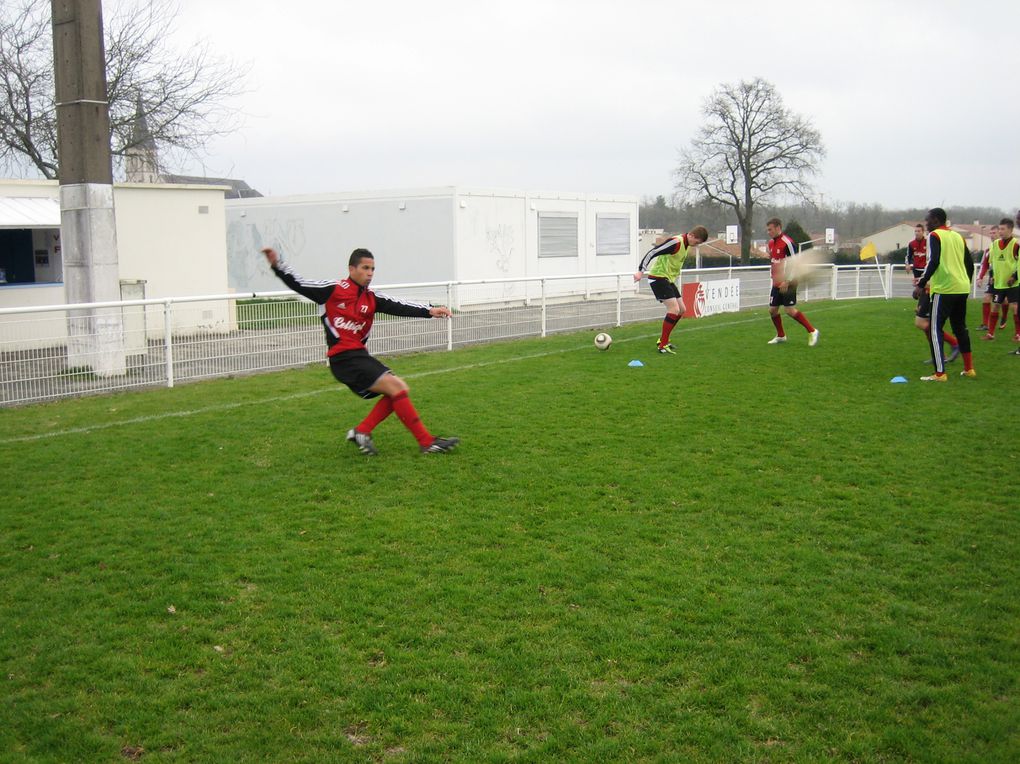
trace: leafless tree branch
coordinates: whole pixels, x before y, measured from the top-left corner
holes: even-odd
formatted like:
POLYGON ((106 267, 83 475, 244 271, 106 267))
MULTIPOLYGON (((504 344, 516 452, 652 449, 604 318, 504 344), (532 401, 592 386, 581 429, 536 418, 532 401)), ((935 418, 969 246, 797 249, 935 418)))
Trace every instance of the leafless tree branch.
MULTIPOLYGON (((118 6, 104 19, 108 100, 111 126, 111 151, 117 164, 141 139, 135 128, 140 114, 145 120, 149 134, 161 151, 182 156, 200 156, 213 138, 232 133, 241 126, 242 117, 230 104, 243 91, 250 67, 217 57, 206 42, 181 54, 167 47, 167 33, 179 11, 176 0, 145 0, 139 4, 118 6)), ((56 111, 54 97, 53 58, 49 0, 9 0, 0 5, 0 167, 9 170, 34 171, 46 178, 58 178, 56 111)))

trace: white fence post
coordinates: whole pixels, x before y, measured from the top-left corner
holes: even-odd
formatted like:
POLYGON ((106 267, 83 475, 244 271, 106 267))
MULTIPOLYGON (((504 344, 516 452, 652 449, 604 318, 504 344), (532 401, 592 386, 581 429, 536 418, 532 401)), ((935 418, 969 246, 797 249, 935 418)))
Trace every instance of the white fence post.
POLYGON ((164 302, 164 342, 165 366, 167 381, 167 387, 172 388, 174 384, 173 357, 172 326, 172 303, 169 299, 164 302))
POLYGON ((546 292, 546 279, 542 278, 540 282, 541 296, 541 337, 547 337, 547 315, 546 292))
POLYGON ((830 299, 835 300, 837 299, 838 291, 838 286, 839 270, 837 265, 833 264, 831 270, 831 286, 830 299))
MULTIPOLYGON (((453 319, 451 315, 451 318, 447 320, 447 350, 449 351, 453 349, 453 319)), ((453 308, 453 282, 447 282, 447 307, 449 307, 452 312, 453 308)))
POLYGON ((622 326, 622 294, 621 277, 619 274, 616 279, 617 284, 616 317, 616 326, 618 327, 622 326))

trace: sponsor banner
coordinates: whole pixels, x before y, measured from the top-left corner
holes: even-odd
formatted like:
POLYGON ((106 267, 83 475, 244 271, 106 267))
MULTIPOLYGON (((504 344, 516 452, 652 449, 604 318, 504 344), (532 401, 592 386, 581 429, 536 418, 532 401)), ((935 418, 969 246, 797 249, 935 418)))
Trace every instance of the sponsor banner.
POLYGON ((730 279, 708 282, 694 282, 682 284, 682 297, 686 310, 683 318, 694 318, 726 312, 738 312, 740 308, 740 284, 739 279, 730 279))

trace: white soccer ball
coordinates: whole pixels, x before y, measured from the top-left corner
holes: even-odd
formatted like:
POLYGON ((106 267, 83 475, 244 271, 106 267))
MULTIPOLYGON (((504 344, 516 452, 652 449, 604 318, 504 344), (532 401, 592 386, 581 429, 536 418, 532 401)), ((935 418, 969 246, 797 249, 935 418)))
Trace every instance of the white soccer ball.
POLYGON ((594 339, 594 344, 598 350, 604 351, 608 349, 612 343, 612 337, 608 334, 603 332, 596 335, 594 339))

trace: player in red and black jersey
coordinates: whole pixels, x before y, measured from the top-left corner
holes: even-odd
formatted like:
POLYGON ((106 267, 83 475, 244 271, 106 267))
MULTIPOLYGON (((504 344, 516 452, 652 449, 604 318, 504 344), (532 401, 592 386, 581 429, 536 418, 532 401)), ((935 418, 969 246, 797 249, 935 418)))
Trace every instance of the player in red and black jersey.
POLYGON ((416 439, 423 453, 443 453, 451 451, 459 442, 458 438, 433 437, 425 427, 409 398, 409 386, 386 366, 369 354, 365 346, 376 312, 407 317, 451 317, 451 311, 445 307, 406 302, 375 293, 368 288, 374 275, 375 263, 373 254, 368 249, 355 249, 349 260, 349 277, 338 281, 308 281, 294 273, 274 249, 265 247, 262 251, 275 275, 294 291, 322 306, 321 320, 324 327, 329 365, 335 378, 364 399, 383 396, 364 420, 348 432, 347 437, 365 456, 378 454, 371 436, 373 429, 394 412, 416 439))
POLYGON ((918 222, 914 229, 914 238, 908 245, 905 267, 915 280, 922 276, 927 265, 927 240, 924 225, 918 222))
POLYGON ((812 326, 804 314, 795 307, 797 299, 796 283, 788 280, 786 274, 786 259, 796 253, 796 248, 791 238, 783 233, 781 219, 771 218, 766 225, 769 236, 768 249, 770 255, 772 288, 770 293, 769 312, 777 333, 767 344, 779 344, 787 341, 779 308, 782 305, 789 316, 804 326, 809 334, 809 346, 817 345, 820 332, 812 326))
MULTIPOLYGON (((913 284, 916 289, 919 280, 924 273, 927 266, 927 236, 924 224, 919 223, 914 228, 914 239, 909 243, 906 261, 906 268, 912 275, 913 284)), ((932 301, 928 287, 918 291, 917 303, 915 311, 915 324, 925 335, 927 343, 931 322, 932 301)), ((943 332, 943 336, 952 349, 950 353, 946 358, 947 363, 953 361, 960 355, 959 344, 955 336, 948 332, 943 332)), ((934 363, 929 356, 925 363, 934 363)))
POLYGON ((991 275, 990 249, 985 249, 978 270, 977 283, 979 287, 981 283, 987 276, 987 282, 982 301, 982 323, 976 328, 980 331, 987 331, 989 327, 989 323, 992 303, 994 295, 994 286, 993 279, 991 275))

